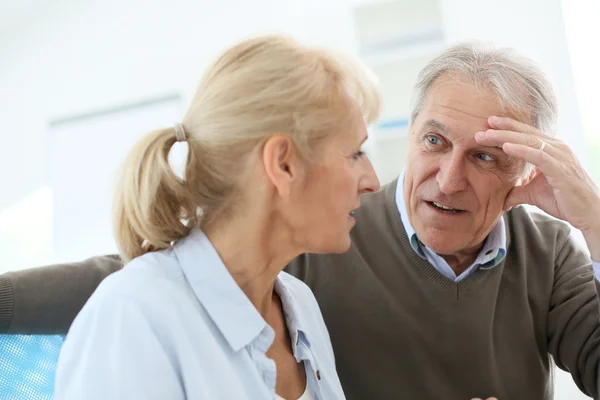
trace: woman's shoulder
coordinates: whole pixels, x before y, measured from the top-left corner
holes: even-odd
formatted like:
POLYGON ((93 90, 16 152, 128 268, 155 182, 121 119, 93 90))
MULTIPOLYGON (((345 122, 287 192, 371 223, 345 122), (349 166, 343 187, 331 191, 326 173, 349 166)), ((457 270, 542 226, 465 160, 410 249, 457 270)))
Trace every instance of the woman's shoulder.
POLYGON ((140 314, 148 315, 171 313, 172 309, 169 305, 178 301, 185 301, 189 291, 188 286, 175 256, 170 251, 151 252, 134 259, 121 269, 104 279, 90 298, 82 310, 83 314, 91 314, 107 312, 116 312, 121 309, 135 307, 140 314))
POLYGON ((131 261, 123 269, 112 274, 102 282, 80 312, 76 319, 91 321, 101 321, 105 324, 117 324, 134 325, 139 328, 144 325, 158 331, 164 331, 163 327, 185 325, 206 325, 208 319, 196 299, 191 288, 187 282, 176 257, 171 251, 167 250, 145 254, 131 261), (190 314, 197 317, 189 319, 190 314))

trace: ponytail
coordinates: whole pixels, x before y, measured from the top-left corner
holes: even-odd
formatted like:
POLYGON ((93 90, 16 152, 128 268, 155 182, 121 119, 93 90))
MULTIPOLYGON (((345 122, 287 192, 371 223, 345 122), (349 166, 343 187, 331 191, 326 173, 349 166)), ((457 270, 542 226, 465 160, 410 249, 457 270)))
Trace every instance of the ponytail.
POLYGON ((176 141, 176 129, 171 127, 151 132, 140 140, 133 148, 125 159, 115 192, 113 224, 115 237, 123 262, 127 262, 150 251, 161 250, 170 247, 172 242, 186 235, 190 229, 182 218, 191 216, 194 209, 192 196, 185 184, 175 173, 169 163, 168 157, 171 148, 176 141))

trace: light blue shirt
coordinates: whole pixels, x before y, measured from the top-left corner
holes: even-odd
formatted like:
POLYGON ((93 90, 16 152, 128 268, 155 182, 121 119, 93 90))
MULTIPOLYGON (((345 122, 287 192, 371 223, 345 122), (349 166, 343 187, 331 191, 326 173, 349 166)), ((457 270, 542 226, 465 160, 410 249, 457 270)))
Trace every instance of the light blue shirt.
MULTIPOLYGON (((275 399, 276 364, 265 355, 274 340, 274 332, 235 282, 207 237, 199 230, 193 230, 187 237, 175 244, 174 248, 159 252, 149 253, 132 261, 122 270, 107 277, 88 301, 71 326, 60 355, 56 375, 55 398, 79 400, 134 399, 275 399)), ((328 333, 315 297, 305 283, 282 271, 275 282, 275 290, 281 298, 294 356, 297 362, 304 362, 308 388, 316 400, 345 399, 336 371, 334 357, 328 333)))
MULTIPOLYGON (((408 218, 404 193, 404 183, 405 171, 404 169, 398 180, 395 197, 398 210, 408 238, 414 251, 423 258, 428 260, 440 273, 449 279, 458 282, 468 277, 478 269, 485 270, 493 268, 499 264, 504 258, 506 254, 506 236, 504 219, 501 217, 491 230, 482 248, 473 264, 457 276, 447 262, 440 256, 419 241, 418 237, 408 218)), ((600 262, 596 262, 592 261, 593 268, 596 279, 600 281, 600 262)))

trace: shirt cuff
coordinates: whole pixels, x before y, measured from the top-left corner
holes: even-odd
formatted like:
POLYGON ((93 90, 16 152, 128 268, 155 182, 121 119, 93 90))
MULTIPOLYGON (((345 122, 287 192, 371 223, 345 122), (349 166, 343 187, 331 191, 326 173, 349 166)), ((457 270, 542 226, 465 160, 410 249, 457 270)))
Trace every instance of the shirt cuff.
POLYGON ((597 281, 598 280, 600 283, 600 262, 598 262, 592 261, 593 271, 594 269, 594 275, 597 281))

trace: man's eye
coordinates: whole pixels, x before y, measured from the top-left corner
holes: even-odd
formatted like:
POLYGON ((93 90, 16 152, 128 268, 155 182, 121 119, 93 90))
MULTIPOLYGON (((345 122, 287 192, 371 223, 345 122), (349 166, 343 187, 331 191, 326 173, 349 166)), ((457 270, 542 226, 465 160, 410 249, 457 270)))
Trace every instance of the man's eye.
POLYGON ((495 159, 494 157, 486 153, 478 153, 477 152, 476 157, 483 161, 494 161, 495 159))
POLYGON ((436 145, 439 144, 440 140, 437 136, 433 135, 427 135, 427 137, 426 137, 429 143, 432 144, 436 145))

